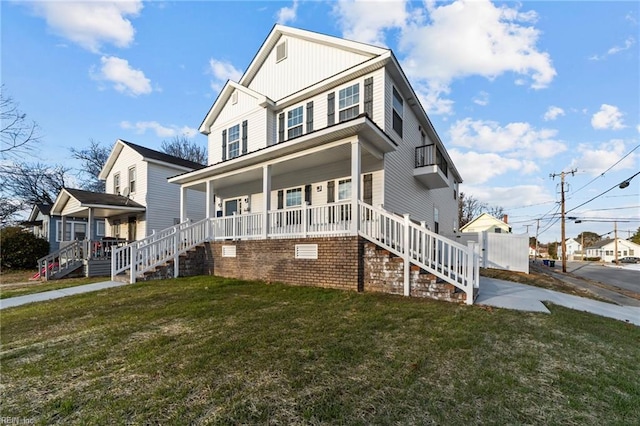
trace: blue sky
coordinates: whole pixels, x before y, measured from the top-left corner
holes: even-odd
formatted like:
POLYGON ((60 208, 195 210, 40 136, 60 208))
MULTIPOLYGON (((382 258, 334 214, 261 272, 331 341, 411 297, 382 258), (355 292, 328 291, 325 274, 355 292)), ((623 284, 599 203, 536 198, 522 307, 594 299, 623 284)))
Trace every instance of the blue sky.
POLYGON ((617 219, 621 236, 640 227, 640 174, 623 190, 616 185, 640 171, 640 59, 639 42, 640 2, 467 2, 345 1, 205 1, 145 2, 135 1, 97 2, 29 1, 1 2, 1 77, 6 91, 42 129, 42 149, 26 160, 68 164, 69 147, 87 147, 91 138, 109 146, 119 138, 157 149, 163 141, 184 133, 205 147, 207 138, 196 131, 226 79, 238 80, 275 23, 388 47, 394 50, 464 180, 461 190, 490 205, 503 206, 516 233, 535 235, 536 219, 540 218, 541 242, 560 240, 560 224, 556 219, 559 179, 548 176, 577 168, 575 175, 568 176, 567 210, 574 216, 586 219, 580 224, 567 221, 568 238, 587 230, 601 234, 614 230, 612 220, 617 219))

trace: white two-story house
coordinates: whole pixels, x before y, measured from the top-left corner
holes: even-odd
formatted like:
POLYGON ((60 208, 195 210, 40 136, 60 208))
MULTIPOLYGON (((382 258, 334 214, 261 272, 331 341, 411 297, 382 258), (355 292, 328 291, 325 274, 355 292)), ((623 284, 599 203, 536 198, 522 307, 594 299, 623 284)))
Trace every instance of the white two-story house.
POLYGON ((199 244, 205 248, 198 257, 208 273, 231 277, 369 291, 399 292, 408 295, 430 293, 423 270, 448 282, 462 291, 470 304, 477 285, 477 262, 473 250, 441 236, 457 231, 458 185, 463 181, 391 50, 276 24, 238 82, 227 81, 198 129, 208 137, 208 166, 171 177, 167 181, 179 185, 180 219, 194 218, 189 203, 195 193, 203 194, 206 220, 162 233, 163 238, 151 238, 121 250, 112 276, 129 272, 132 282, 172 258, 172 276, 181 276, 179 256, 199 244), (384 256, 399 256, 403 262, 384 260, 384 256), (138 261, 133 265, 127 260, 137 256, 138 261))

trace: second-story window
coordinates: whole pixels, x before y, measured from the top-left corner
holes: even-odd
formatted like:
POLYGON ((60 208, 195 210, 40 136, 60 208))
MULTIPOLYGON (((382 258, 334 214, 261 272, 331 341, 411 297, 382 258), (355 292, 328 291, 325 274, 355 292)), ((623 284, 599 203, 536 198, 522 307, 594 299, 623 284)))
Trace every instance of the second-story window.
POLYGON ((359 84, 355 84, 355 85, 344 88, 339 91, 339 121, 341 122, 355 117, 359 115, 359 84))
POLYGON ((302 135, 303 131, 303 107, 299 106, 287 112, 287 138, 290 139, 302 135))
POLYGON ((116 173, 113 177, 113 193, 117 195, 120 195, 120 173, 116 173))
POLYGON ((393 123, 392 123, 394 131, 401 137, 403 136, 403 100, 401 96, 394 86, 393 91, 393 123))
POLYGON ((228 159, 231 159, 240 156, 240 128, 239 124, 229 128, 229 138, 227 147, 228 149, 228 159))
POLYGON ((129 192, 131 193, 135 193, 136 191, 136 170, 135 166, 130 168, 129 168, 128 172, 129 182, 129 192))

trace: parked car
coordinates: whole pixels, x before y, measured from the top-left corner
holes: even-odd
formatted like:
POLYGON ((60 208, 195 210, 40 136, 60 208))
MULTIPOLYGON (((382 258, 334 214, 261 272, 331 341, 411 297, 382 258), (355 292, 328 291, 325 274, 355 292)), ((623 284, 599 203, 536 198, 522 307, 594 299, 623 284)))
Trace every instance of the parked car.
MULTIPOLYGON (((618 259, 618 262, 621 263, 640 263, 640 257, 637 257, 630 256, 626 257, 623 257, 618 259)), ((616 263, 615 259, 611 261, 614 263, 616 263)))

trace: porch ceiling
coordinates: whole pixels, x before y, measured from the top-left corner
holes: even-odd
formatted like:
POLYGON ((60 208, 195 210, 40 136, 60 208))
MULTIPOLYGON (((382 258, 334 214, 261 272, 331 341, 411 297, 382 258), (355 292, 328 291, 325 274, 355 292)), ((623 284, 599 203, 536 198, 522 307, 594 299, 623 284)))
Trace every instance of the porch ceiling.
POLYGON ((96 206, 81 206, 75 211, 65 215, 77 217, 88 218, 90 208, 94 209, 93 210, 93 217, 100 218, 107 218, 124 214, 143 212, 146 210, 144 207, 124 207, 103 206, 100 205, 96 206))

